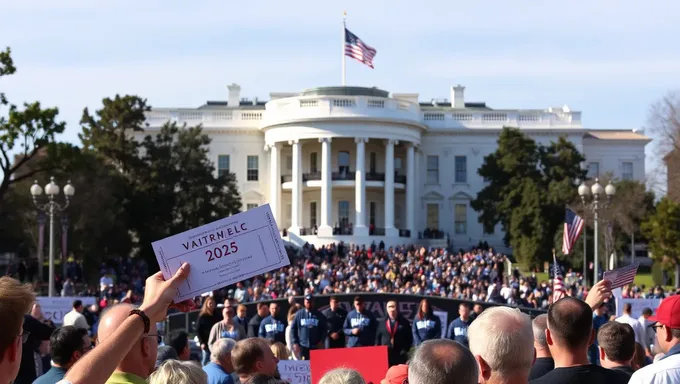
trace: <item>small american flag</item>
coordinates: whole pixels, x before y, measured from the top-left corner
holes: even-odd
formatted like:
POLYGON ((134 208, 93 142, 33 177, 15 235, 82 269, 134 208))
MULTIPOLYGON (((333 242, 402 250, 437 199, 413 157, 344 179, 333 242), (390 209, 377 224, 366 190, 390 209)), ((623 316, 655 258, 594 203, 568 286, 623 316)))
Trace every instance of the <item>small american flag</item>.
POLYGON ((612 271, 608 271, 604 272, 603 277, 604 280, 609 280, 611 283, 611 289, 615 289, 633 283, 634 279, 636 275, 639 263, 635 263, 612 271))
POLYGON ((568 255, 573 247, 582 231, 584 224, 583 219, 574 213, 571 209, 567 208, 566 211, 565 221, 563 235, 563 242, 562 251, 564 255, 568 255))
POLYGON ((345 27, 345 55, 358 61, 372 68, 374 68, 372 61, 377 52, 375 49, 362 42, 363 41, 345 27))
POLYGON ((554 261, 553 266, 554 271, 553 284, 552 301, 553 303, 566 296, 564 285, 561 269, 558 263, 555 255, 553 254, 554 261))

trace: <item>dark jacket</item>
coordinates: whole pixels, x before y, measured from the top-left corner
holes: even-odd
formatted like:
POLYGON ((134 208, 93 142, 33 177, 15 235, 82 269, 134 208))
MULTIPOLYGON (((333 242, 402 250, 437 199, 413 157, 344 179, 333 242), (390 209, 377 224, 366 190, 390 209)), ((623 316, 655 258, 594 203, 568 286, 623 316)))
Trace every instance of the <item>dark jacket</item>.
POLYGON ((258 337, 261 322, 264 318, 257 314, 256 315, 252 317, 248 323, 247 330, 247 337, 250 338, 254 337, 258 337))
POLYGON ((394 325, 396 325, 396 331, 394 334, 394 345, 391 342, 392 337, 388 329, 387 324, 388 319, 382 319, 378 321, 378 326, 376 336, 376 345, 383 345, 388 347, 388 360, 389 366, 404 364, 408 361, 409 356, 409 352, 413 344, 413 338, 409 321, 401 315, 397 315, 396 324, 390 323, 390 329, 394 330, 394 325))
POLYGON ((412 329, 414 344, 417 346, 428 340, 441 338, 441 321, 439 317, 433 314, 429 317, 424 317, 423 319, 419 319, 417 314, 414 319, 412 329))
POLYGON ((303 347, 314 349, 325 340, 327 333, 327 321, 324 315, 319 311, 315 309, 309 311, 304 308, 297 312, 292 324, 292 338, 293 344, 298 344, 303 347))
POLYGON ((327 327, 328 337, 326 341, 326 348, 330 349, 333 348, 345 348, 345 339, 343 327, 345 319, 347 316, 347 312, 343 308, 339 307, 335 311, 331 311, 331 309, 326 309, 323 313, 327 320, 327 327), (339 333, 340 335, 338 339, 336 340, 331 339, 329 335, 333 333, 339 333))
POLYGON ((459 317, 450 323, 447 333, 447 338, 455 341, 465 346, 465 347, 469 347, 468 332, 468 328, 472 321, 470 318, 468 321, 464 321, 459 317))
MULTIPOLYGON (((42 341, 49 340, 54 328, 36 319, 29 315, 24 315, 23 331, 30 332, 27 342, 23 345, 23 349, 20 367, 16 380, 13 382, 16 384, 30 384, 37 378, 36 369, 36 353, 42 341)), ((47 371, 51 367, 43 367, 43 371, 47 371)))
POLYGON ((286 342, 285 337, 285 329, 287 326, 287 321, 275 318, 270 315, 262 320, 259 329, 259 337, 283 343, 285 345, 286 342))
POLYGON ((360 312, 353 310, 347 315, 344 324, 344 332, 347 337, 347 347, 352 347, 373 346, 375 342, 377 327, 377 321, 371 312, 367 310, 360 312), (359 328, 359 334, 355 336, 352 332, 354 328, 359 328))
POLYGON ((200 344, 205 344, 209 348, 208 343, 210 332, 214 324, 219 321, 218 316, 212 315, 204 314, 206 315, 199 316, 196 325, 196 331, 200 344))

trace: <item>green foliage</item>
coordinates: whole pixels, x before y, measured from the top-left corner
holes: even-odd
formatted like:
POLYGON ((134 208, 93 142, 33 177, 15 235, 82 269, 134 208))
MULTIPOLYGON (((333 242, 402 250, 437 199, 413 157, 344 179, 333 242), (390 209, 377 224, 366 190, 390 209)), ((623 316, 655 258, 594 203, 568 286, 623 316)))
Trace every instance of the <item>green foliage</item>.
POLYGON ((528 266, 538 266, 541 261, 550 259, 554 247, 553 236, 563 223, 565 205, 574 199, 576 192, 576 180, 585 178, 585 172, 579 164, 585 160, 572 143, 562 137, 546 146, 538 144, 517 129, 505 127, 499 137, 497 150, 486 157, 478 172, 487 182, 486 187, 480 191, 471 204, 473 208, 480 213, 479 219, 488 233, 500 222, 505 233, 505 243, 512 247, 515 255, 520 262, 528 266))
POLYGON ((680 260, 680 204, 676 203, 665 197, 657 204, 655 212, 642 224, 642 232, 649 241, 648 245, 652 253, 652 258, 656 261, 661 263, 665 269, 669 270, 676 266, 680 260))

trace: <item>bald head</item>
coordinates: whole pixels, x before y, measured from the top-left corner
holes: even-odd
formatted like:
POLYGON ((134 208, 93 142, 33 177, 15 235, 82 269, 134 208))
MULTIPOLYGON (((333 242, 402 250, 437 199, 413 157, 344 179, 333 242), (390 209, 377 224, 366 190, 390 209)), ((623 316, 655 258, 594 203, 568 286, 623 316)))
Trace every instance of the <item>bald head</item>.
POLYGON ((130 304, 118 304, 106 309, 103 313, 99 324, 97 337, 100 342, 104 340, 116 331, 115 330, 121 326, 123 322, 127 319, 130 311, 136 307, 130 304))
POLYGON ((408 379, 410 384, 442 384, 446 383, 477 384, 478 374, 477 364, 474 357, 470 351, 460 344, 454 341, 446 339, 433 339, 425 342, 415 351, 413 356, 409 362, 408 379))

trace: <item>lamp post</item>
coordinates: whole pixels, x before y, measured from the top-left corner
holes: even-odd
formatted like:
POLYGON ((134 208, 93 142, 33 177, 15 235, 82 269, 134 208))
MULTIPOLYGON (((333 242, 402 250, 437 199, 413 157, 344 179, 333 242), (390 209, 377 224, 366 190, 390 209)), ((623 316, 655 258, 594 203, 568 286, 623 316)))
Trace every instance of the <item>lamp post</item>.
MULTIPOLYGON (((616 193, 616 189, 610 180, 605 189, 599 183, 599 179, 595 179, 595 182, 589 189, 585 182, 578 187, 578 192, 586 209, 590 209, 594 214, 594 272, 593 285, 598 282, 599 274, 599 269, 598 230, 599 213, 600 209, 605 208, 611 199, 616 193), (592 202, 587 201, 592 194, 592 202)), ((585 236, 584 239, 584 264, 587 264, 586 253, 585 236)))
POLYGON ((75 192, 75 188, 69 182, 64 186, 63 191, 65 198, 65 203, 62 205, 56 202, 55 197, 59 194, 60 188, 55 182, 54 177, 50 177, 50 182, 44 188, 44 192, 48 198, 47 203, 42 204, 38 201, 38 197, 43 194, 43 189, 36 180, 30 189, 34 204, 39 211, 44 212, 49 216, 49 224, 50 228, 49 235, 49 282, 48 293, 49 297, 55 296, 54 276, 54 257, 55 217, 55 213, 64 211, 69 205, 71 199, 75 192))

